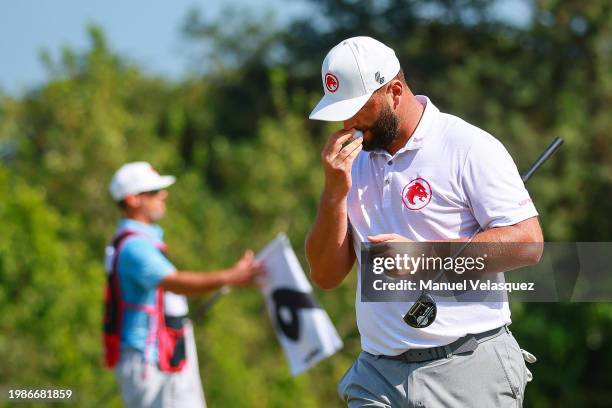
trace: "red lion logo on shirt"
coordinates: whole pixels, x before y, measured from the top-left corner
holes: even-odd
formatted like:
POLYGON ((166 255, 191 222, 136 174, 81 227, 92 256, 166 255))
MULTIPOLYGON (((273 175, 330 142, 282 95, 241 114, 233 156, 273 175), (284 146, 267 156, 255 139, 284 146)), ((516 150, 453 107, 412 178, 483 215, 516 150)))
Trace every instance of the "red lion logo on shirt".
POLYGON ((414 201, 415 198, 419 198, 420 201, 424 201, 429 195, 424 187, 419 183, 415 183, 409 187, 405 197, 409 201, 411 205, 417 205, 414 201))
POLYGON ((416 178, 409 183, 403 188, 402 195, 402 201, 407 208, 411 210, 419 210, 426 206, 431 200, 432 190, 428 182, 422 178, 416 178))

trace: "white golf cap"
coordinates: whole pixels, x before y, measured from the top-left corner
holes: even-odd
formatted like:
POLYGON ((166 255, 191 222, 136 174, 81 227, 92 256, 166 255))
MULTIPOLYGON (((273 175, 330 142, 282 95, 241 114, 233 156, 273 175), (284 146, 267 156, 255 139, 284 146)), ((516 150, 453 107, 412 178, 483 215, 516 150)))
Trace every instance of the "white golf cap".
POLYGON ((330 121, 343 121, 352 117, 361 109, 375 91, 390 81, 399 73, 400 64, 393 50, 382 43, 370 37, 361 36, 347 39, 343 41, 330 50, 322 64, 322 80, 325 94, 309 116, 310 119, 330 121))
POLYGON ((175 177, 167 175, 162 176, 148 163, 143 161, 126 163, 115 173, 110 183, 109 190, 114 200, 119 201, 123 200, 126 196, 151 191, 160 190, 168 187, 176 181, 175 177))

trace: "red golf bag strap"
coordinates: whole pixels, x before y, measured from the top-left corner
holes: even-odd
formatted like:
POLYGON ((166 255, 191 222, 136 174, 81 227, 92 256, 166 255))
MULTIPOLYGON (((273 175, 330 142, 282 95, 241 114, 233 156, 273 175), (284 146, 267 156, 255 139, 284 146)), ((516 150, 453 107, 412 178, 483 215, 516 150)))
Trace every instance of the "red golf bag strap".
POLYGON ((168 317, 163 313, 164 309, 164 292, 159 288, 157 294, 157 298, 158 310, 163 311, 157 315, 157 336, 158 358, 159 370, 166 372, 178 372, 182 370, 186 364, 185 331, 182 318, 168 317), (166 319, 170 319, 172 322, 170 325, 166 319))
POLYGON ((122 328, 125 305, 121 292, 120 282, 117 270, 118 255, 121 247, 125 240, 131 236, 137 235, 135 231, 124 230, 113 239, 112 244, 114 251, 110 273, 107 277, 104 300, 103 340, 104 352, 104 362, 106 367, 113 368, 119 360, 120 356, 121 328, 122 328))
MULTIPOLYGON (((124 230, 117 235, 113 241, 115 251, 112 263, 112 271, 108 278, 107 288, 104 336, 106 366, 113 368, 120 359, 120 343, 123 318, 126 309, 141 311, 147 314, 149 322, 149 329, 145 343, 144 356, 146 361, 153 362, 155 345, 157 339, 158 357, 158 364, 161 371, 172 372, 181 371, 186 363, 184 337, 184 329, 182 324, 171 327, 167 326, 164 310, 164 291, 159 286, 156 290, 155 305, 145 304, 137 304, 125 302, 121 292, 118 267, 118 258, 122 246, 128 238, 137 235, 145 235, 131 230, 124 230), (110 321, 114 324, 106 324, 110 321)), ((159 251, 166 255, 166 245, 159 242, 153 242, 159 251)))

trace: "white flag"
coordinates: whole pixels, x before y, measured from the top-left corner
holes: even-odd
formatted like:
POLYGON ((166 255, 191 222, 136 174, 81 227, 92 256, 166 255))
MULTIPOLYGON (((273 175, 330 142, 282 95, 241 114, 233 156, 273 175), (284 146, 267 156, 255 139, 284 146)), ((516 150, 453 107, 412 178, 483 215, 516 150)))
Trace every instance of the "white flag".
POLYGON ((265 297, 271 319, 275 326, 278 339, 282 346, 289 364, 291 374, 295 376, 305 371, 323 359, 333 354, 342 347, 342 343, 327 313, 318 305, 309 283, 285 233, 281 233, 257 255, 257 259, 263 261, 266 271, 262 284, 262 291, 265 297))

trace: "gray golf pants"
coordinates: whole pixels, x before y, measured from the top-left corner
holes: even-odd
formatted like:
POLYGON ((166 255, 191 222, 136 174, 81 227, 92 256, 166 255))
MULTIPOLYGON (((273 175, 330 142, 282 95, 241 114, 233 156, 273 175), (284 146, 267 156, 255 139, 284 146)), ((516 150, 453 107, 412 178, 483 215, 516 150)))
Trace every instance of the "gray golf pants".
POLYGON ((167 373, 159 371, 156 365, 145 363, 142 352, 129 349, 123 351, 115 372, 126 408, 202 408, 206 407, 199 371, 197 355, 191 322, 185 321, 185 327, 186 356, 187 362, 183 370, 177 373, 167 373))
POLYGON ((394 408, 415 407, 521 407, 526 383, 531 380, 531 374, 525 364, 522 352, 511 333, 508 329, 498 336, 482 341, 474 351, 436 360, 416 363, 394 360, 362 352, 338 384, 338 392, 341 398, 350 407, 390 407, 394 408))

